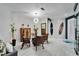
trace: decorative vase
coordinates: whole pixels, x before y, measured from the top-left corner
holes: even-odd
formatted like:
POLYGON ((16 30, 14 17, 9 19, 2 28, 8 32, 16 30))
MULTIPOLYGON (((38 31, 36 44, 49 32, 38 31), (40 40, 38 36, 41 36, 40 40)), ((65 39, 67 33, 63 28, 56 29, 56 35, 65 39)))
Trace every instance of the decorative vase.
POLYGON ((16 44, 16 39, 12 39, 12 45, 15 46, 16 44))
POLYGON ((14 34, 15 36, 15 32, 16 30, 14 25, 16 25, 14 23, 10 25, 11 27, 12 38, 12 42, 13 48, 16 44, 16 40, 14 34))

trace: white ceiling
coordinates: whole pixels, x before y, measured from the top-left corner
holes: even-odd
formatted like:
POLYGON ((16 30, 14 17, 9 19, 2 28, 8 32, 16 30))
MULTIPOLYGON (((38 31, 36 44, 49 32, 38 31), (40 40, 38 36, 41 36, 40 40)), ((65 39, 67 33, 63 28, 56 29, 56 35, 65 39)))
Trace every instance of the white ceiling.
POLYGON ((50 15, 55 17, 56 16, 67 16, 68 14, 72 14, 73 12, 74 3, 5 3, 7 4, 2 4, 11 10, 13 12, 24 14, 30 15, 27 13, 30 13, 37 10, 41 10, 41 14, 42 13, 45 13, 42 15, 46 15, 50 16, 50 15), (39 9, 43 7, 45 10, 46 11, 42 11, 43 10, 39 9))

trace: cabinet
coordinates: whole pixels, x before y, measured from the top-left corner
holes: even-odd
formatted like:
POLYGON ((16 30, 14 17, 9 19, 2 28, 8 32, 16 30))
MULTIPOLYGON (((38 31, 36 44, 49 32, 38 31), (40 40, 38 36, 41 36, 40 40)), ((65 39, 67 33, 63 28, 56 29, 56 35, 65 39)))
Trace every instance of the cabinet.
POLYGON ((23 38, 27 39, 25 38, 31 38, 31 28, 20 28, 20 41, 23 42, 23 38))

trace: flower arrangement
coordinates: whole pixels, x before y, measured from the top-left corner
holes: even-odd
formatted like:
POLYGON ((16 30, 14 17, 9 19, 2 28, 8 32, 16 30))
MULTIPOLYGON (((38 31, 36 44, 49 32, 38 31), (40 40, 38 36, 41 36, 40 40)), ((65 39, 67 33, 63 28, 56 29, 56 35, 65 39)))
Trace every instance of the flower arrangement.
POLYGON ((9 25, 11 26, 11 27, 12 39, 16 39, 14 37, 15 30, 16 31, 15 27, 15 23, 9 25))
POLYGON ((37 31, 39 29, 35 27, 35 24, 34 26, 35 36, 36 38, 37 35, 37 31))

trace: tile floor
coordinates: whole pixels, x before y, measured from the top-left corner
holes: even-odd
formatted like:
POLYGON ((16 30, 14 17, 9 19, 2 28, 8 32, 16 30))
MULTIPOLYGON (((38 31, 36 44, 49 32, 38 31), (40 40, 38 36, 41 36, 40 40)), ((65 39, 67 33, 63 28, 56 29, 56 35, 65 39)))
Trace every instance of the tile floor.
POLYGON ((65 39, 60 39, 50 38, 48 39, 49 41, 48 45, 46 42, 44 45, 45 49, 42 49, 41 45, 40 47, 39 45, 36 52, 34 45, 33 47, 32 43, 30 48, 25 45, 23 49, 22 50, 20 49, 21 45, 19 42, 16 46, 17 51, 18 49, 18 55, 21 56, 76 56, 74 49, 74 44, 73 46, 69 43, 65 43, 63 40, 65 39))

